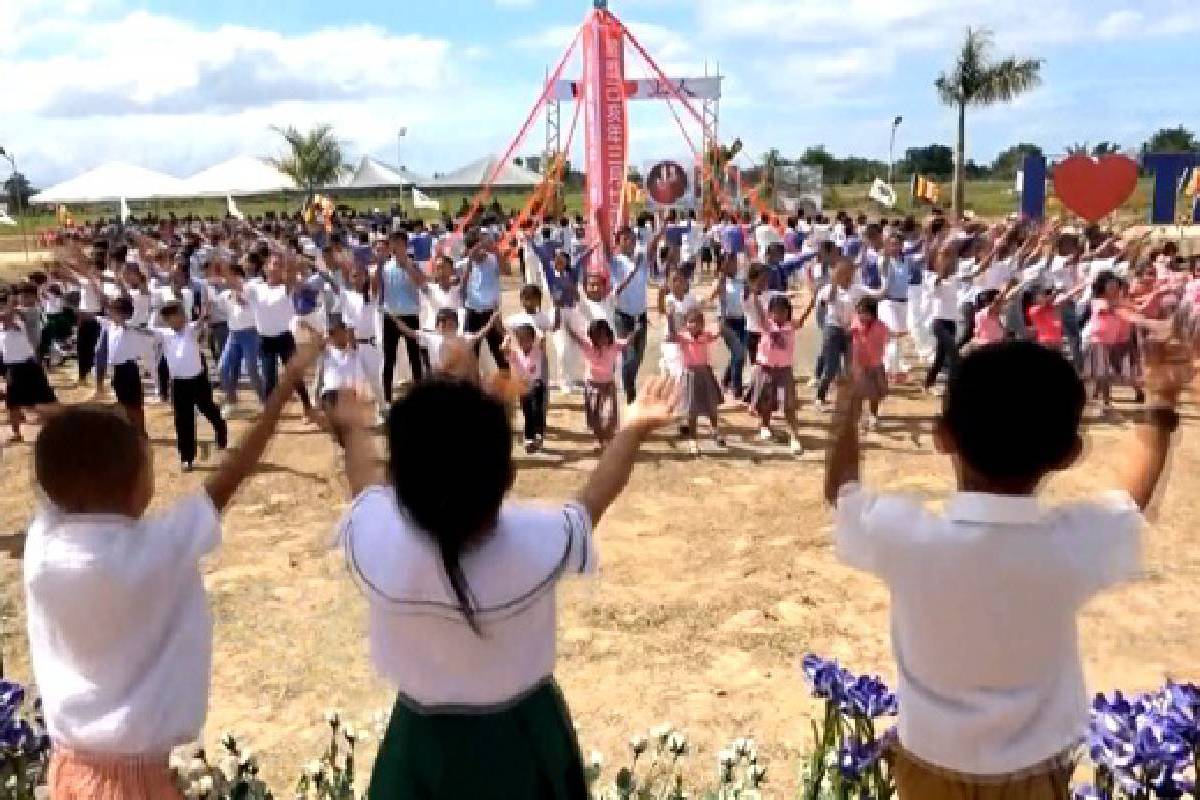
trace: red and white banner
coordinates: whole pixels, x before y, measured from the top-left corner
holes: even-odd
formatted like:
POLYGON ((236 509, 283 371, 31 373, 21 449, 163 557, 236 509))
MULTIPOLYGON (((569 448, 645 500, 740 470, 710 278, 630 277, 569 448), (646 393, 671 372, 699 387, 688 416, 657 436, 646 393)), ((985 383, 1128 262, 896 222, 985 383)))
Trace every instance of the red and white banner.
MULTIPOLYGON (((627 99, 632 101, 673 99, 677 93, 691 99, 706 100, 719 100, 721 96, 721 78, 715 76, 690 78, 673 79, 669 83, 657 78, 650 78, 624 81, 627 99)), ((554 101, 573 101, 579 98, 583 90, 583 84, 579 81, 565 80, 555 81, 550 99, 554 101)))
POLYGON ((624 191, 627 157, 627 116, 624 71, 624 34, 620 23, 607 12, 598 9, 590 15, 582 30, 584 69, 582 101, 585 107, 586 167, 587 179, 586 208, 589 220, 595 222, 596 232, 601 242, 610 243, 615 232, 624 222, 624 191))

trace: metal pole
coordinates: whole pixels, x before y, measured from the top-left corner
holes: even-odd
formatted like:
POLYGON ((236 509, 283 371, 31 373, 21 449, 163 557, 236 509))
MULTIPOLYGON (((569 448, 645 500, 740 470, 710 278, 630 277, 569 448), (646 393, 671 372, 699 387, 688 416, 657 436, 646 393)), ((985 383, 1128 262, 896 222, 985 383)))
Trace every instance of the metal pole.
POLYGON ((896 136, 898 128, 902 122, 902 117, 898 116, 894 120, 891 129, 889 148, 888 177, 888 183, 890 187, 893 181, 894 161, 894 152, 896 136))

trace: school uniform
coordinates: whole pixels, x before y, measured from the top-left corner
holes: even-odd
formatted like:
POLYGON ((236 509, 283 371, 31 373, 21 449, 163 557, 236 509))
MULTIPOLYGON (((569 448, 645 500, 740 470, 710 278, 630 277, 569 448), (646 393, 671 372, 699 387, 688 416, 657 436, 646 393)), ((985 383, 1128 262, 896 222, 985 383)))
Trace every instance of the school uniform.
MULTIPOLYGON (((259 334, 259 354, 264 396, 269 396, 277 385, 279 365, 285 366, 296 352, 296 342, 290 327, 296 313, 291 293, 285 284, 272 286, 260 281, 251 281, 245 285, 245 294, 248 305, 253 309, 256 327, 259 334)), ((309 411, 313 407, 307 389, 302 382, 297 384, 296 392, 305 410, 309 411)))
POLYGON ((213 399, 212 388, 200 350, 198 323, 187 323, 183 329, 177 332, 169 328, 155 328, 154 332, 160 339, 171 380, 171 393, 178 450, 182 464, 190 466, 194 462, 196 455, 195 415, 198 410, 212 425, 218 449, 227 447, 228 432, 226 423, 213 399))
POLYGON ((53 750, 48 777, 51 797, 178 798, 167 759, 171 748, 199 739, 207 712, 211 669, 213 624, 199 568, 199 560, 218 546, 221 533, 219 517, 207 493, 199 492, 178 501, 162 512, 136 519, 113 514, 69 514, 48 504, 38 506, 25 543, 23 569, 30 660, 53 750))
POLYGON ((355 392, 367 382, 358 354, 353 346, 343 349, 330 345, 325 348, 322 358, 320 399, 323 407, 329 408, 335 405, 339 392, 355 392))
POLYGON ((841 489, 836 508, 834 530, 837 556, 843 563, 881 578, 891 591, 892 636, 899 677, 899 745, 893 765, 901 798, 955 798, 1066 797, 1072 754, 1086 725, 1088 702, 1078 644, 1077 615, 1092 596, 1139 574, 1143 517, 1127 492, 1106 492, 1088 500, 1048 508, 1035 497, 962 492, 951 495, 941 514, 927 510, 920 497, 877 493, 851 483, 841 489))
POLYGON ((555 588, 565 576, 595 574, 597 560, 588 513, 576 503, 546 506, 508 502, 502 506, 495 528, 461 556, 460 562, 482 636, 470 628, 448 583, 437 545, 407 515, 390 487, 372 487, 359 494, 338 527, 337 544, 368 601, 371 660, 378 674, 396 689, 397 699, 372 772, 369 796, 376 798, 426 797, 488 800, 512 797, 581 800, 588 797, 582 761, 567 707, 554 678, 556 635, 555 588))
POLYGON ((22 325, 19 322, 0 331, 0 359, 4 365, 7 388, 5 402, 8 409, 28 408, 58 403, 57 398, 51 386, 22 325))
POLYGON ((722 290, 718 298, 719 310, 720 333, 729 351, 730 358, 721 380, 721 386, 734 392, 736 396, 741 396, 744 390, 744 375, 748 333, 746 303, 747 284, 745 280, 736 277, 722 279, 722 290))
POLYGON ((402 339, 404 340, 412 381, 420 381, 429 358, 423 354, 418 343, 403 337, 392 316, 399 318, 412 329, 419 328, 421 304, 418 286, 407 270, 393 258, 380 267, 380 279, 382 290, 382 307, 386 313, 382 323, 382 379, 386 400, 390 402, 393 395, 394 374, 398 349, 402 339))
POLYGON ((509 356, 513 374, 523 384, 523 391, 520 399, 524 424, 524 439, 526 443, 539 441, 545 437, 548 405, 547 360, 543 341, 542 347, 536 343, 527 354, 515 342, 511 345, 509 356))
POLYGON ((101 287, 95 281, 85 280, 80 282, 80 297, 78 307, 78 324, 76 334, 76 345, 78 369, 78 377, 81 382, 91 373, 96 363, 96 353, 102 331, 98 316, 103 312, 103 296, 101 287))
POLYGON ((117 402, 121 405, 133 408, 142 408, 144 404, 144 394, 139 363, 146 355, 153 340, 153 335, 131 327, 127 324, 119 324, 110 321, 106 325, 105 335, 107 339, 108 361, 112 368, 112 376, 111 385, 117 402))
POLYGON ((622 356, 621 377, 627 402, 632 404, 636 398, 636 383, 646 348, 648 319, 647 315, 649 280, 645 266, 622 254, 618 253, 612 257, 610 265, 610 280, 614 294, 615 318, 615 333, 618 338, 629 338, 629 344, 622 356), (616 289, 628 279, 625 289, 616 295, 616 289))
MULTIPOLYGON (((464 329, 466 333, 476 333, 484 329, 494 312, 499 308, 501 287, 500 280, 500 265, 495 255, 488 253, 482 262, 470 263, 470 271, 464 291, 466 314, 464 329)), ((508 368, 507 361, 502 349, 503 333, 494 327, 484 336, 497 368, 503 370, 508 368)), ((466 273, 469 259, 464 259, 458 266, 459 275, 466 273)), ((475 346, 476 355, 481 350, 478 341, 475 346)))
POLYGON ((342 290, 339 295, 343 322, 350 330, 356 344, 355 353, 366 383, 370 388, 377 404, 381 408, 387 407, 388 403, 384 385, 382 380, 383 356, 378 337, 380 322, 379 304, 373 299, 367 300, 361 292, 350 290, 342 290))

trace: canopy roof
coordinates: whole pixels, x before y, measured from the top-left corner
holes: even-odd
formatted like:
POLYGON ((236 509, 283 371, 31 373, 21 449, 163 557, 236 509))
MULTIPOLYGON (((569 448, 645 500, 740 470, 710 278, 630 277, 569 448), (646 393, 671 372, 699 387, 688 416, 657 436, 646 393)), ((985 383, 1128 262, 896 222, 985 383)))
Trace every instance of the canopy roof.
MULTIPOLYGON (((481 187, 495 167, 499 156, 489 155, 474 161, 451 173, 424 183, 423 186, 434 188, 481 187)), ((541 174, 509 162, 503 166, 492 185, 496 187, 530 187, 538 185, 544 179, 541 174)))
POLYGON ((114 202, 122 198, 133 200, 160 197, 177 197, 186 194, 184 182, 172 176, 145 168, 114 161, 106 163, 33 195, 30 199, 30 203, 69 203, 114 202))
POLYGON ((405 187, 424 182, 424 178, 413 173, 402 167, 397 169, 369 156, 363 156, 359 165, 348 182, 343 184, 343 188, 365 188, 399 186, 405 187))
POLYGON ((238 156, 210 167, 182 181, 184 188, 180 196, 244 196, 266 194, 298 189, 293 180, 273 166, 258 158, 250 156, 238 156))

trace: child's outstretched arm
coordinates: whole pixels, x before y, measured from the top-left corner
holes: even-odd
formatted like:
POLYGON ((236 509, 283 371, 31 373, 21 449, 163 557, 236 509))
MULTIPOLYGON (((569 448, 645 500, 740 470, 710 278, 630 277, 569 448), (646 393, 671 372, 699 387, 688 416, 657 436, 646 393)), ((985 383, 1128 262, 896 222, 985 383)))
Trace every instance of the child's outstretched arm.
POLYGON ((862 407, 862 398, 854 389, 852 383, 844 381, 838 384, 835 414, 832 430, 834 442, 827 452, 825 468, 825 500, 832 505, 836 504, 841 490, 847 484, 857 482, 860 478, 861 461, 858 430, 862 407))
POLYGON ((331 422, 344 447, 345 469, 351 497, 355 497, 368 487, 385 483, 384 474, 379 464, 377 448, 369 431, 374 415, 374 410, 369 402, 349 396, 339 400, 331 413, 331 422))
POLYGON ((486 337, 500 322, 500 314, 498 310, 493 312, 486 325, 476 332, 465 334, 463 337, 468 343, 472 345, 486 337))
POLYGON ((1182 345, 1168 346, 1148 359, 1147 389, 1150 396, 1145 418, 1135 429, 1126 460, 1126 471, 1122 483, 1140 509, 1145 511, 1152 499, 1165 467, 1171 448, 1172 436, 1180 421, 1175 409, 1181 389, 1191 374, 1190 355, 1182 345))
POLYGON ((587 511, 594 527, 598 522, 627 485, 640 446, 651 432, 671 421, 679 399, 679 391, 675 381, 665 377, 658 377, 649 381, 638 394, 637 401, 629 410, 621 428, 606 448, 598 464, 577 498, 587 511))
POLYGON ((205 488, 218 512, 222 512, 226 508, 234 494, 258 463, 267 445, 273 436, 283 409, 298 384, 303 381, 305 372, 314 362, 323 348, 323 342, 318 339, 301 345, 289 363, 279 384, 268 399, 253 426, 229 452, 215 472, 206 482, 205 488))

